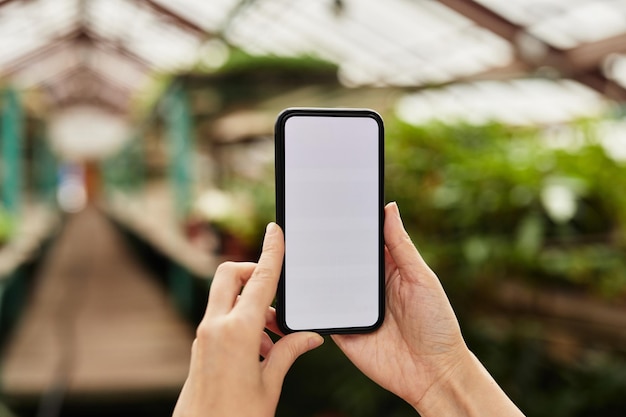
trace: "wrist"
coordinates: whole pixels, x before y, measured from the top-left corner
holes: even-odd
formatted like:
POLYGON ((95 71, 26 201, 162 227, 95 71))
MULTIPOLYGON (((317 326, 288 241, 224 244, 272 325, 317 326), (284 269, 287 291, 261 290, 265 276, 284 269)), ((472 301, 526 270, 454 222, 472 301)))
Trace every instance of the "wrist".
POLYGON ((437 416, 478 416, 485 417, 524 416, 506 395, 483 366, 469 349, 465 349, 461 357, 454 366, 434 384, 427 391, 417 404, 411 404, 422 417, 437 416))

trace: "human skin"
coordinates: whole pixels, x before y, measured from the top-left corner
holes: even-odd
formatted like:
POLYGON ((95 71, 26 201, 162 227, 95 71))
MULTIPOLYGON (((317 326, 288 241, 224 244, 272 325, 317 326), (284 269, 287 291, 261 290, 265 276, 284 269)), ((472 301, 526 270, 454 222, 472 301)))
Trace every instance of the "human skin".
POLYGON ((284 239, 281 229, 272 222, 267 228, 262 253, 258 263, 223 263, 217 270, 213 281, 205 314, 196 332, 196 338, 193 342, 189 375, 184 385, 174 411, 174 417, 191 417, 209 415, 213 417, 274 416, 285 375, 297 357, 323 343, 323 338, 315 333, 303 332, 287 335, 274 343, 264 330, 266 325, 275 329, 275 315, 267 309, 274 297, 281 268, 284 249, 284 239), (266 323, 267 318, 274 322, 266 323))
MULTIPOLYGON (((384 239, 385 247, 386 315, 382 326, 373 333, 355 335, 333 335, 333 339, 355 365, 375 382, 407 401, 422 417, 447 416, 513 417, 523 415, 509 399, 466 346, 453 310, 438 279, 421 257, 403 227, 397 205, 392 203, 385 207, 384 239)), ((209 415, 213 417, 274 416, 285 374, 299 355, 320 345, 324 340, 316 333, 298 332, 283 337, 277 328, 275 310, 270 306, 275 294, 284 255, 284 235, 276 224, 271 223, 267 228, 262 254, 258 263, 225 263, 219 267, 214 278, 205 315, 197 331, 197 337, 193 344, 190 370, 174 412, 174 417, 191 417, 209 415), (265 329, 282 336, 276 343, 271 340, 265 329)))
POLYGON ((438 278, 423 260, 403 226, 397 205, 391 202, 385 208, 384 234, 385 242, 386 313, 383 325, 374 333, 355 335, 334 335, 333 339, 350 360, 373 381, 402 398, 414 407, 422 417, 435 416, 523 416, 467 347, 463 339, 456 317, 438 278))

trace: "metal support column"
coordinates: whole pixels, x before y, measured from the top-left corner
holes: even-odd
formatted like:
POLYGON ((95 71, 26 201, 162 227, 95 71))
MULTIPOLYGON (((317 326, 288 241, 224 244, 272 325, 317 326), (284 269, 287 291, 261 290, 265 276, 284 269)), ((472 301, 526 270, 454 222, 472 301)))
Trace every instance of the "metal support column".
POLYGON ((43 202, 50 205, 54 204, 56 200, 57 180, 57 160, 51 149, 50 145, 47 139, 44 125, 42 123, 37 126, 37 136, 35 139, 36 146, 34 151, 35 161, 34 171, 37 190, 37 197, 43 202))
POLYGON ((170 152, 169 174, 175 200, 175 207, 178 220, 183 220, 188 214, 191 204, 191 170, 193 141, 192 132, 192 122, 187 93, 181 83, 174 83, 167 93, 163 106, 170 152))
POLYGON ((22 141, 22 117, 18 95, 13 89, 6 89, 1 91, 0 101, 1 99, 0 132, 0 148, 1 168, 0 179, 2 204, 7 211, 16 218, 19 214, 21 207, 22 169, 22 157, 21 153, 22 141))
MULTIPOLYGON (((182 83, 178 82, 173 84, 166 94, 162 109, 165 120, 170 152, 169 159, 169 172, 170 182, 173 189, 173 194, 177 219, 179 222, 185 219, 190 209, 192 195, 191 191, 192 181, 191 171, 193 142, 192 129, 192 118, 187 94, 182 83)), ((181 266, 174 263, 170 266, 169 277, 169 286, 179 309, 187 318, 191 315, 193 295, 193 278, 189 272, 181 266)))

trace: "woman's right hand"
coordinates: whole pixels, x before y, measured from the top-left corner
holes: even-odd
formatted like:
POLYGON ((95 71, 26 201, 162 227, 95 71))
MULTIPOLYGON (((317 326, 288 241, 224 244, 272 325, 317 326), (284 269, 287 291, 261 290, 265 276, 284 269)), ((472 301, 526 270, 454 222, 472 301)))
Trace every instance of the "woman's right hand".
POLYGON ((418 404, 426 392, 438 381, 447 377, 467 353, 457 320, 438 279, 421 257, 403 227, 397 205, 391 202, 385 209, 384 235, 385 239, 386 311, 383 326, 373 333, 356 335, 334 335, 333 339, 358 368, 380 385, 403 398, 413 405, 418 404))
POLYGON ((467 347, 462 337, 457 319, 438 278, 423 260, 403 226, 397 205, 391 202, 385 209, 384 236, 385 240, 386 312, 384 323, 377 331, 368 334, 350 335, 334 335, 333 339, 355 365, 375 382, 407 401, 423 416, 436 415, 454 416, 458 415, 497 416, 522 415, 501 390, 467 347))

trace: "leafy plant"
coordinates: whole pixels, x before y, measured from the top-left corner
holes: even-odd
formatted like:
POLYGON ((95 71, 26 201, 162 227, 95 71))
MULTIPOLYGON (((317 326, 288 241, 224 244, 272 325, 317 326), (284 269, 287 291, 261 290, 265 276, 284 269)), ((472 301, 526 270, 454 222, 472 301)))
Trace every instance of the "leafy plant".
POLYGON ((512 275, 529 280, 579 286, 610 295, 623 294, 626 290, 626 263, 621 255, 625 249, 626 217, 626 167, 611 159, 597 141, 592 129, 582 131, 583 143, 576 149, 553 148, 539 128, 513 128, 497 124, 481 126, 432 124, 425 126, 413 126, 394 120, 388 128, 388 169, 387 182, 388 198, 399 201, 405 221, 418 242, 425 241, 424 250, 436 269, 462 285, 474 285, 512 275))
MULTIPOLYGON (((481 292, 488 292, 500 282, 514 278, 536 286, 564 287, 615 298, 626 291, 626 263, 624 255, 626 168, 610 158, 599 144, 588 125, 577 126, 585 132, 583 144, 575 149, 549 147, 541 129, 513 128, 497 124, 481 126, 432 124, 425 126, 412 126, 397 120, 387 119, 387 200, 398 200, 405 224, 427 260, 442 279, 459 317, 467 343, 503 387, 528 416, 614 416, 623 415, 626 365, 623 353, 594 348, 584 351, 573 361, 560 360, 550 349, 544 338, 545 329, 537 319, 508 317, 505 311, 495 318, 481 313, 481 292)), ((327 341, 322 347, 300 358, 287 376, 277 415, 324 416, 411 416, 415 412, 400 399, 379 387, 355 368, 331 341, 327 341)), ((258 181, 234 180, 227 185, 229 190, 246 194, 256 209, 254 229, 262 232, 264 224, 274 217, 273 175, 271 171, 258 181)))
POLYGON ((0 206, 0 246, 4 245, 11 237, 14 231, 15 225, 13 216, 0 206))
POLYGON ((481 312, 481 300, 502 282, 516 280, 537 288, 557 288, 618 300, 626 296, 626 166, 612 158, 601 144, 597 127, 593 122, 582 122, 569 128, 575 146, 556 146, 541 128, 516 128, 495 124, 479 126, 461 124, 452 126, 435 123, 423 126, 414 126, 395 120, 387 123, 387 199, 398 201, 407 227, 428 261, 441 278, 460 318, 467 343, 528 416, 565 416, 620 415, 625 407, 622 394, 626 388, 626 360, 621 349, 596 348, 590 340, 574 361, 559 360, 559 353, 550 352, 546 329, 539 318, 516 318, 504 312, 481 312), (509 326, 497 326, 503 319, 509 326))

